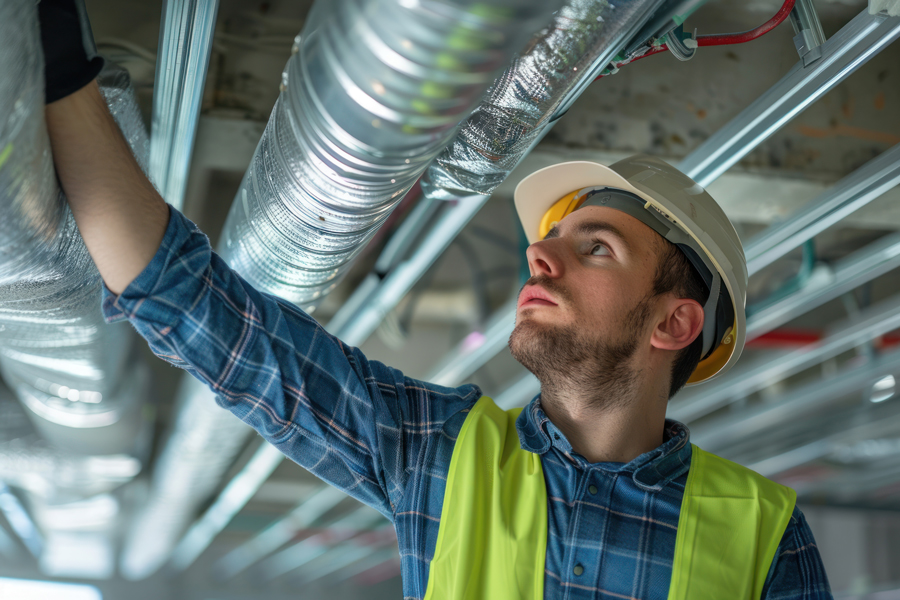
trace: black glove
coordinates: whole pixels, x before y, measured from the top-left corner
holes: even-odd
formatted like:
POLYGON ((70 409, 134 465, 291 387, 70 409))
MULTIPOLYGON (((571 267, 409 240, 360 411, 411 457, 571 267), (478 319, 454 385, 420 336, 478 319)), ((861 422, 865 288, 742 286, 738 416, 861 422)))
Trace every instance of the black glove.
POLYGON ((104 61, 97 52, 83 0, 39 0, 38 11, 45 66, 45 103, 49 104, 80 89, 92 81, 99 73, 103 67, 104 61))

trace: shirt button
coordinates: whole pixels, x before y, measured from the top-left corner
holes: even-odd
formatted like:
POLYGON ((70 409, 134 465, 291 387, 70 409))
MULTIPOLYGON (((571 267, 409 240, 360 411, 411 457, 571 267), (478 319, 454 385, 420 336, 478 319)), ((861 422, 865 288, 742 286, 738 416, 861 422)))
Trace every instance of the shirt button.
POLYGON ((579 576, 584 572, 584 569, 582 565, 578 564, 576 564, 573 570, 574 575, 579 576))
POLYGON ((593 495, 596 495, 598 491, 597 487, 593 485, 590 485, 588 489, 589 493, 593 495))

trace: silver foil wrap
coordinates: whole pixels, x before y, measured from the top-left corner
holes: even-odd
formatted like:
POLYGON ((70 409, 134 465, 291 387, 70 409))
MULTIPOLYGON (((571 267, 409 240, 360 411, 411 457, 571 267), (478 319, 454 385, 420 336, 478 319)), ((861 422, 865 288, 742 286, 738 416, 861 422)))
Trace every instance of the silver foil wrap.
POLYGON ((657 0, 569 0, 556 14, 552 25, 534 37, 529 45, 494 83, 452 142, 437 158, 428 170, 422 182, 423 192, 434 198, 454 199, 460 196, 476 194, 490 195, 548 129, 554 118, 567 108, 623 45, 629 41, 662 2, 657 0))
MULTIPOLYGON (((12 389, 37 417, 57 425, 80 428, 106 427, 114 424, 144 391, 130 387, 129 377, 122 376, 132 337, 126 325, 106 326, 99 311, 101 279, 87 251, 56 180, 44 119, 43 65, 35 3, 27 0, 0 1, 0 216, 0 370, 12 389)), ((146 164, 147 134, 136 105, 126 71, 109 64, 100 77, 101 87, 111 110, 142 163, 146 164)), ((121 450, 88 441, 85 452, 121 450)))
POLYGON ((558 2, 531 0, 506 0, 490 4, 460 0, 336 0, 315 3, 283 74, 282 91, 231 210, 223 234, 221 251, 226 260, 256 287, 278 295, 310 311, 326 294, 401 198, 450 139, 498 73, 525 44, 532 33, 547 23, 558 2))

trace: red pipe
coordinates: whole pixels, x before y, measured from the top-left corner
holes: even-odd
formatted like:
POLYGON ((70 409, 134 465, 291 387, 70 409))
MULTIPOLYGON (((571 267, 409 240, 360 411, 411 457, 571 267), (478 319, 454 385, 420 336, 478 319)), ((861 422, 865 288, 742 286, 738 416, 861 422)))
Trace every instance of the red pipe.
MULTIPOLYGON (((791 329, 779 329, 762 335, 746 342, 746 347, 759 349, 766 348, 789 347, 800 347, 820 341, 824 336, 822 332, 813 330, 791 329)), ((885 334, 876 339, 876 344, 882 348, 900 345, 900 333, 895 332, 885 334)))

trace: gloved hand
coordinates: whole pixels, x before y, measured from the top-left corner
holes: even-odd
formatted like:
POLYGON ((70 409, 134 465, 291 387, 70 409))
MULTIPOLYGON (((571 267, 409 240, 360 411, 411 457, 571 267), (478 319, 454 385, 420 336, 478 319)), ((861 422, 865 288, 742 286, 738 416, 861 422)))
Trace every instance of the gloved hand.
POLYGON ((45 66, 45 103, 49 104, 66 96, 80 89, 92 81, 99 73, 103 67, 104 61, 97 52, 83 0, 39 0, 38 11, 45 66))

